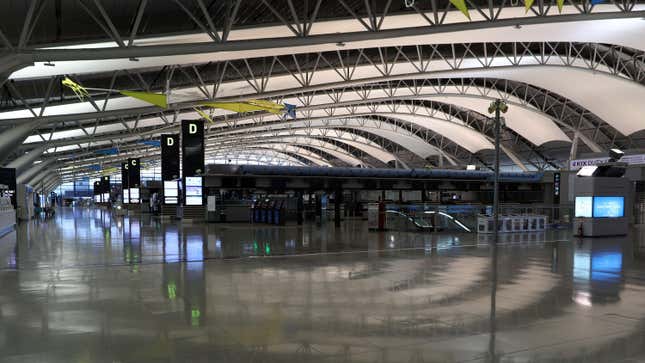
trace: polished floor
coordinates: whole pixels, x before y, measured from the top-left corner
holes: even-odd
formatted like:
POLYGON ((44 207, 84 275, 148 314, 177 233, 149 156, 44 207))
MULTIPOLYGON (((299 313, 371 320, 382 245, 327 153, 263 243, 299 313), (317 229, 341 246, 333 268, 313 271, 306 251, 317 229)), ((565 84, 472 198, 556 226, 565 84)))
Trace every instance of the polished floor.
POLYGON ((178 224, 147 216, 115 217, 104 211, 89 209, 62 209, 54 219, 20 224, 16 231, 0 239, 0 362, 521 362, 636 362, 645 359, 645 230, 635 229, 627 238, 577 239, 565 231, 506 235, 497 250, 489 246, 487 236, 401 232, 368 232, 364 221, 347 221, 337 230, 332 224, 279 227, 235 224, 178 224))

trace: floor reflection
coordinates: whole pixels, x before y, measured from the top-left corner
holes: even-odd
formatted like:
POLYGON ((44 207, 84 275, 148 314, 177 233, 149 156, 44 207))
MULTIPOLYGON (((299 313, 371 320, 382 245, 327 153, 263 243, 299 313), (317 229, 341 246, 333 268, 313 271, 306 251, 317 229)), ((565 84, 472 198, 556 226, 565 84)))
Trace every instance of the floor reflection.
POLYGON ((401 232, 369 233, 363 221, 347 221, 337 230, 332 224, 276 227, 227 224, 183 224, 147 216, 115 216, 102 210, 61 210, 53 220, 24 223, 0 241, 0 362, 410 362, 491 361, 509 362, 562 361, 606 362, 641 358, 645 353, 645 268, 642 254, 645 235, 640 228, 624 238, 572 239, 566 231, 504 236, 495 255, 486 236, 471 234, 426 234, 401 232))

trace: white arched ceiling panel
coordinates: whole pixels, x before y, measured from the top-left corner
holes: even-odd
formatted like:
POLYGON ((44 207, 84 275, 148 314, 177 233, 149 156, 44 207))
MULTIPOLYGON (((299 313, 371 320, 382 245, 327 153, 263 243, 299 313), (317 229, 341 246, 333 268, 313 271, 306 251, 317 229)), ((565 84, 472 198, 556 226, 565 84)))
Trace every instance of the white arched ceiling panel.
MULTIPOLYGON (((287 123, 254 126, 246 129, 245 132, 254 132, 277 131, 293 128, 334 128, 338 127, 343 128, 349 128, 370 133, 391 141, 414 153, 423 158, 441 153, 433 146, 427 143, 422 139, 406 130, 395 125, 388 125, 384 127, 382 122, 368 119, 362 119, 355 117, 342 116, 342 119, 332 117, 323 119, 299 120, 291 121, 287 123)), ((240 131, 232 130, 228 130, 215 134, 218 136, 232 134, 240 131)))
MULTIPOLYGON (((534 144, 538 146, 551 141, 563 141, 568 142, 572 141, 567 136, 554 122, 539 111, 532 111, 526 108, 509 106, 507 113, 502 114, 506 122, 506 126, 534 144)), ((455 105, 475 111, 482 114, 486 114, 491 101, 486 99, 464 96, 452 96, 436 95, 438 96, 426 97, 426 99, 435 100, 455 105)))
POLYGON ((312 162, 319 166, 326 166, 331 167, 332 165, 326 160, 322 158, 317 154, 301 147, 285 144, 258 144, 254 145, 249 145, 244 147, 247 149, 254 149, 263 150, 270 149, 278 151, 291 153, 295 154, 312 162))
POLYGON ((337 145, 318 139, 300 136, 295 136, 291 137, 281 137, 279 141, 294 145, 311 147, 325 152, 346 163, 351 166, 364 165, 365 163, 337 145))
POLYGON ((396 113, 390 113, 380 112, 374 114, 403 120, 416 124, 440 134, 466 149, 472 153, 475 153, 485 149, 490 149, 494 148, 490 141, 481 133, 471 128, 448 121, 441 120, 427 116, 396 113))
MULTIPOLYGON (((471 128, 455 122, 442 120, 428 116, 411 114, 402 106, 398 112, 394 112, 386 105, 374 105, 373 107, 363 106, 359 106, 351 109, 345 108, 334 109, 331 115, 322 109, 314 110, 309 117, 327 118, 352 117, 375 115, 394 118, 412 123, 442 135, 468 150, 474 153, 485 149, 489 149, 493 148, 492 144, 488 141, 484 135, 471 128)), ((279 116, 269 116, 264 120, 278 120, 279 116)), ((254 123, 251 119, 247 123, 254 123)))
POLYGON ((391 153, 385 150, 377 144, 361 136, 346 131, 331 129, 312 129, 308 130, 291 130, 287 131, 261 134, 237 135, 233 136, 237 140, 243 140, 249 138, 255 138, 263 140, 270 139, 279 139, 290 136, 323 137, 335 140, 351 146, 362 151, 371 156, 384 163, 396 160, 396 157, 391 153))
MULTIPOLYGON (((645 40, 642 36, 645 26, 640 18, 629 18, 572 22, 557 22, 545 24, 524 25, 519 29, 507 26, 494 28, 478 29, 415 36, 399 37, 384 39, 345 42, 344 49, 431 44, 469 43, 486 42, 539 42, 543 41, 562 42, 592 42, 621 45, 645 51, 645 40)), ((155 57, 141 57, 135 62, 125 59, 117 59, 56 62, 56 67, 48 67, 41 62, 13 73, 10 77, 14 79, 24 78, 47 77, 55 75, 104 72, 116 69, 130 69, 152 67, 159 67, 172 64, 191 64, 288 54, 294 54, 322 51, 336 51, 338 48, 335 43, 315 45, 238 51, 226 51, 211 53, 155 57)), ((246 29, 234 29, 229 39, 234 40, 266 38, 269 33, 273 38, 293 36, 285 26, 272 26, 246 29)), ((313 23, 312 34, 326 34, 342 32, 337 29, 352 29, 348 31, 366 31, 354 18, 313 23)), ((135 40, 134 45, 176 44, 211 41, 204 33, 203 34, 177 35, 149 39, 135 40)), ((405 28, 427 26, 427 21, 417 14, 403 14, 384 17, 383 29, 405 28)), ((523 7, 509 7, 503 9, 502 18, 520 18, 526 16, 523 7)), ((58 47, 61 48, 93 48, 117 46, 112 42, 58 47)), ((450 11, 447 18, 456 22, 463 22, 464 18, 458 11, 450 11)), ((601 12, 605 6, 615 11, 614 5, 594 5, 594 12, 601 12)), ((474 21, 481 17, 476 11, 470 11, 474 21)), ((645 7, 638 3, 633 10, 641 10, 645 7)))
MULTIPOLYGON (((452 76, 463 77, 490 77, 506 79, 528 83, 552 91, 570 99, 592 112, 623 134, 627 136, 641 130, 645 129, 644 117, 645 113, 645 87, 633 81, 613 76, 605 73, 567 67, 553 66, 515 67, 507 67, 495 69, 457 71, 451 72, 452 76)), ((441 78, 446 77, 445 73, 441 78)))
MULTIPOLYGON (((446 77, 445 72, 450 73, 455 68, 451 62, 444 60, 433 60, 426 63, 430 72, 419 72, 411 62, 398 62, 391 72, 390 78, 400 76, 404 78, 424 78, 441 73, 441 77, 446 77)), ((290 75, 275 75, 267 78, 265 92, 279 92, 292 93, 303 87, 297 79, 290 75)), ((222 83, 218 89, 217 97, 252 97, 257 91, 245 80, 241 80, 222 83)), ((46 107, 42 116, 66 115, 70 114, 95 112, 96 110, 90 102, 77 102, 46 107)), ((168 103, 195 101, 203 100, 206 98, 197 86, 173 89, 168 103)), ((360 84, 381 78, 382 74, 375 66, 368 64, 355 67, 352 84, 360 84)), ((150 105, 140 100, 129 97, 115 97, 110 98, 105 108, 106 111, 145 107, 150 105)), ((315 72, 310 83, 313 86, 333 85, 344 80, 334 69, 322 69, 315 72)), ((521 66, 514 65, 512 59, 505 57, 488 58, 493 62, 493 69, 504 67, 522 68, 537 65, 537 60, 533 57, 526 56, 516 60, 521 66)), ((33 118, 31 111, 25 109, 5 112, 0 113, 0 119, 33 118)), ((466 58, 460 64, 460 70, 468 69, 481 70, 482 65, 478 59, 466 58)), ((234 114, 234 112, 218 109, 211 110, 213 116, 220 116, 234 114)), ((556 57, 550 57, 547 61, 555 65, 562 64, 561 60, 556 57)), ((41 108, 33 108, 33 112, 39 113, 41 108)), ((566 69, 575 69, 571 66, 566 69)))
MULTIPOLYGON (((273 160, 278 159, 283 162, 286 162, 292 165, 300 165, 298 166, 306 165, 301 161, 286 153, 276 150, 242 149, 232 149, 228 150, 223 150, 208 154, 206 157, 206 165, 220 162, 227 163, 229 159, 262 162, 268 164, 273 160)), ((314 163, 318 166, 323 164, 314 163)))
MULTIPOLYGON (((347 151, 335 145, 322 140, 305 137, 291 136, 293 137, 282 137, 279 139, 279 143, 299 146, 306 146, 320 150, 334 157, 351 166, 364 165, 365 163, 352 155, 347 151)), ((248 145, 253 145, 259 143, 267 143, 272 140, 258 138, 252 138, 253 142, 248 145)), ((219 145, 223 147, 234 147, 240 143, 221 144, 219 145)), ((241 143, 243 139, 240 138, 241 143)))

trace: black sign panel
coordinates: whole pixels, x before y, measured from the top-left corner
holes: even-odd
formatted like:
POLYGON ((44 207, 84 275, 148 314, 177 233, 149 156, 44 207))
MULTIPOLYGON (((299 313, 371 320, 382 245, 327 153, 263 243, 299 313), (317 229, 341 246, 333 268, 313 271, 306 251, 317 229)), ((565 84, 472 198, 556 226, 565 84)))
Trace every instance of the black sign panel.
POLYGON ((121 165, 121 172, 122 188, 125 192, 129 187, 129 179, 128 166, 128 162, 122 162, 121 165))
POLYGON ((101 193, 109 193, 110 191, 110 176, 102 176, 100 183, 101 183, 101 193))
POLYGON ((179 134, 163 134, 161 137, 161 167, 162 181, 178 180, 180 176, 179 154, 180 156, 179 143, 179 134))
POLYGON ((128 172, 129 188, 140 188, 140 158, 132 158, 128 160, 128 172))
POLYGON ((553 189, 554 195, 554 203, 557 204, 560 202, 561 180, 561 175, 559 172, 555 172, 557 173, 554 173, 554 191, 553 189))
POLYGON ((101 194, 101 186, 102 186, 100 181, 95 181, 93 185, 93 194, 96 195, 101 194))
POLYGON ((0 168, 0 184, 6 187, 5 196, 9 196, 11 198, 11 202, 14 208, 17 208, 16 201, 16 169, 12 168, 0 168))
POLYGON ((203 174, 205 170, 204 169, 204 124, 203 120, 182 120, 182 151, 183 173, 184 178, 203 174))

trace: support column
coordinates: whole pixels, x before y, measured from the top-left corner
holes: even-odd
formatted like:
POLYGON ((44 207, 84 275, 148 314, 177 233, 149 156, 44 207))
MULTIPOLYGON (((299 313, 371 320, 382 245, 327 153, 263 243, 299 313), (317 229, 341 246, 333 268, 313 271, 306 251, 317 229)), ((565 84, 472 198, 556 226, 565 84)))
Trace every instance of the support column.
POLYGON ((576 132, 573 139, 570 151, 569 160, 570 161, 575 159, 577 155, 578 143, 580 139, 580 133, 578 132, 576 132))
POLYGON ((298 197, 297 204, 297 224, 302 226, 303 222, 303 212, 304 208, 303 199, 303 194, 301 191, 297 191, 296 193, 297 199, 298 197))
POLYGON ((33 166, 17 176, 17 184, 24 184, 35 176, 42 170, 46 167, 54 162, 54 159, 49 159, 33 166))
POLYGON ((43 153, 48 148, 44 146, 32 150, 17 158, 6 165, 7 168, 12 168, 16 169, 16 173, 19 174, 23 171, 28 167, 32 165, 34 161, 36 161, 43 153))
POLYGON ((34 120, 11 128, 6 130, 0 134, 0 164, 5 162, 10 154, 19 146, 20 146, 38 125, 40 121, 38 120, 34 120))
POLYGON ((341 223, 341 214, 340 216, 341 211, 342 195, 342 189, 338 187, 335 191, 335 195, 334 214, 334 223, 336 227, 340 227, 341 223))

